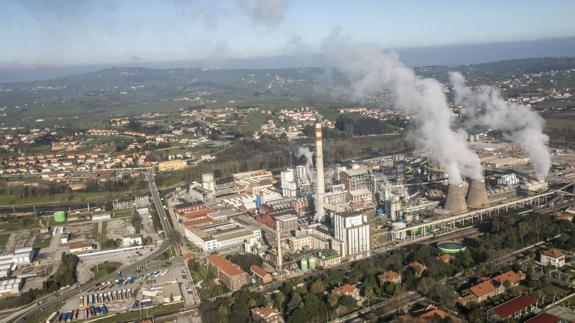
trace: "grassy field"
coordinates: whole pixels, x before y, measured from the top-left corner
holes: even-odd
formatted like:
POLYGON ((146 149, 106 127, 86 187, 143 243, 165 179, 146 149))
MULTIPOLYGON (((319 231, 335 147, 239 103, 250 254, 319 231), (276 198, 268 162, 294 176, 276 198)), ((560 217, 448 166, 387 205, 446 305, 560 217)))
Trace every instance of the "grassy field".
POLYGON ((268 118, 267 114, 256 112, 258 113, 252 113, 247 115, 247 117, 242 120, 241 123, 249 123, 246 125, 239 125, 234 129, 241 134, 249 134, 259 130, 264 122, 268 118))
POLYGON ((75 202, 81 202, 95 200, 102 200, 110 193, 106 192, 76 192, 69 194, 57 194, 49 196, 43 197, 33 198, 27 199, 23 199, 18 196, 5 194, 0 194, 0 206, 21 205, 44 204, 54 203, 75 202))
POLYGON ((37 228, 40 226, 38 219, 33 216, 20 216, 22 217, 17 217, 15 221, 8 221, 0 222, 0 230, 8 231, 19 230, 23 230, 23 229, 27 230, 37 228))
POLYGON ((0 249, 4 250, 3 249, 7 242, 10 236, 10 234, 0 234, 0 249))
POLYGON ((91 270, 94 275, 94 279, 96 280, 106 275, 116 271, 117 269, 121 267, 122 264, 118 262, 110 262, 106 261, 103 263, 98 265, 91 268, 91 270))
POLYGON ((34 241, 33 246, 35 248, 45 248, 49 246, 51 241, 51 237, 49 236, 48 235, 46 239, 40 239, 37 237, 38 238, 34 241))

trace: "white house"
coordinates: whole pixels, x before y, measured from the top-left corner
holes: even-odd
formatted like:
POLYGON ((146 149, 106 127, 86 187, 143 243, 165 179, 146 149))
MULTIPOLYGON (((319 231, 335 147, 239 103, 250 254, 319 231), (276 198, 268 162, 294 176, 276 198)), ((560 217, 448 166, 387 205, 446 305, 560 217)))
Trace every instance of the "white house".
POLYGON ((550 265, 559 268, 564 266, 565 264, 565 255, 561 250, 552 248, 553 249, 548 249, 543 251, 540 256, 540 261, 542 265, 550 265))

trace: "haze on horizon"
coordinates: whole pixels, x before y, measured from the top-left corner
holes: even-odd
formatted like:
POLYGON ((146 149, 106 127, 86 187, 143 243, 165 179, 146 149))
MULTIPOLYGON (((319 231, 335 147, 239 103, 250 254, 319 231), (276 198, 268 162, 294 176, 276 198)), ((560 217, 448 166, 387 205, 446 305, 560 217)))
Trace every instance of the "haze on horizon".
POLYGON ((455 3, 444 0, 423 3, 419 1, 363 1, 360 6, 350 1, 258 0, 159 0, 155 1, 73 0, 7 0, 0 3, 0 38, 4 41, 0 55, 0 81, 41 78, 41 70, 81 71, 119 65, 160 67, 193 65, 216 67, 288 67, 321 64, 321 60, 313 57, 319 55, 322 42, 336 29, 340 29, 362 42, 369 42, 387 49, 398 49, 408 65, 456 64, 513 58, 575 55, 575 23, 571 14, 575 9, 575 2, 565 0, 508 2, 475 0, 455 3), (557 38, 556 42, 544 51, 537 51, 535 40, 552 41, 557 38), (20 69, 31 73, 23 78, 9 74, 20 69), (492 46, 490 51, 477 51, 482 44, 492 46), (556 45, 565 38, 569 45, 556 45), (504 48, 499 48, 497 44, 513 44, 504 48))

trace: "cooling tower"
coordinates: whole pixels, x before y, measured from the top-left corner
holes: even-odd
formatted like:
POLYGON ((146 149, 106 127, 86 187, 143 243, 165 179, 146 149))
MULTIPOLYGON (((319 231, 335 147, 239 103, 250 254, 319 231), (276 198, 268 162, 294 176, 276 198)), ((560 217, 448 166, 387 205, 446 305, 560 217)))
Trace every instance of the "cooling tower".
POLYGON ((449 184, 448 191, 445 203, 444 208, 455 214, 462 213, 467 211, 467 206, 465 197, 467 192, 467 186, 466 182, 459 184, 449 184))
POLYGON ((317 178, 316 185, 317 183, 315 202, 314 200, 315 208, 315 220, 320 222, 324 220, 325 211, 323 206, 325 193, 324 178, 323 160, 322 137, 322 130, 321 123, 316 123, 315 131, 316 133, 316 174, 317 178))
POLYGON ((484 179, 479 179, 477 180, 472 180, 468 191, 467 198, 467 205, 471 208, 477 209, 487 207, 489 203, 485 183, 484 179))

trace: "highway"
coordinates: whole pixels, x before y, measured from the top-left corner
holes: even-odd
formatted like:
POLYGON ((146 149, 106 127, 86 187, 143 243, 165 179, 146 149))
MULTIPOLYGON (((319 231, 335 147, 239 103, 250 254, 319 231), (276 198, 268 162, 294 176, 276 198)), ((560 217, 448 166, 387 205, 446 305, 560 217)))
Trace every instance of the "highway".
MULTIPOLYGON (((161 202, 161 199, 154 180, 154 174, 152 169, 148 169, 146 173, 146 178, 148 182, 154 204, 164 231, 165 239, 160 246, 146 257, 136 262, 120 268, 119 271, 121 271, 126 275, 136 271, 141 266, 146 265, 148 261, 153 259, 159 256, 169 248, 174 240, 170 238, 173 230, 167 218, 166 213, 161 202)), ((43 311, 43 310, 74 296, 81 293, 98 284, 112 279, 116 277, 116 273, 111 273, 99 279, 84 285, 71 288, 54 294, 43 300, 39 306, 35 303, 24 308, 12 314, 5 319, 6 321, 23 322, 27 322, 27 319, 36 315, 43 311)))

